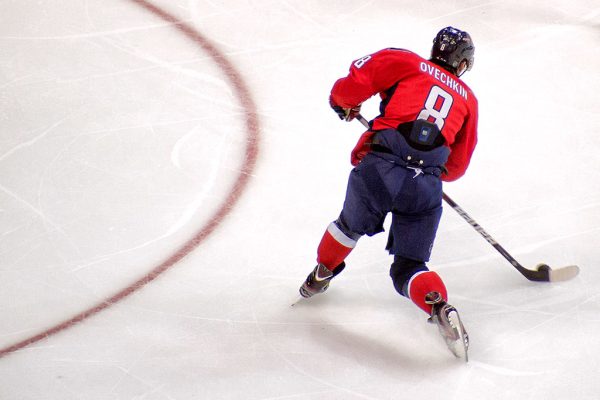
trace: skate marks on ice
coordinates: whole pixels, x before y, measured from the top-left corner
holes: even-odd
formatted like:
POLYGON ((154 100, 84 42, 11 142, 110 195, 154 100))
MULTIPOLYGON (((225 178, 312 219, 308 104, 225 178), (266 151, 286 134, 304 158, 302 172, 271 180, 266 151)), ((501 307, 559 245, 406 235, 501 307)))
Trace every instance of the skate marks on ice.
MULTIPOLYGON (((166 256, 166 260, 133 283, 125 284, 125 288, 117 289, 117 293, 107 298, 96 305, 73 316, 40 333, 0 349, 0 358, 64 330, 100 312, 134 293, 179 262, 208 237, 216 229, 237 203, 249 182, 258 158, 258 142, 260 130, 257 109, 249 89, 234 64, 193 27, 179 20, 168 12, 144 0, 131 0, 130 2, 148 11, 156 18, 167 22, 166 26, 170 26, 204 51, 225 76, 225 80, 214 78, 209 81, 225 86, 225 81, 229 85, 226 89, 227 94, 235 93, 239 106, 244 112, 240 114, 245 124, 245 147, 242 152, 241 166, 236 177, 234 173, 233 182, 229 192, 224 195, 221 203, 200 229, 186 242, 175 250, 173 254, 166 256)), ((22 148, 36 143, 69 117, 65 117, 38 134, 35 138, 14 147, 3 154, 0 161, 22 148)), ((133 48, 126 48, 118 42, 107 40, 109 44, 136 57, 145 56, 133 48)), ((180 219, 170 228, 169 234, 189 220, 190 215, 194 210, 187 209, 180 219)), ((170 64, 166 65, 158 59, 142 57, 154 65, 166 66, 168 70, 181 73, 181 69, 175 69, 170 64)), ((30 204, 25 204, 46 221, 45 215, 30 204)), ((0 190, 20 201, 18 196, 0 186, 0 190)), ((197 206, 198 197, 192 201, 191 206, 197 206)), ((177 161, 177 154, 172 155, 173 161, 177 161)), ((79 265, 76 270, 81 269, 88 265, 79 265)), ((201 74, 200 78, 207 80, 205 75, 201 74)), ((76 39, 81 39, 82 35, 76 35, 76 39)), ((192 74, 194 78, 198 78, 198 74, 192 74)))
MULTIPOLYGON (((255 311, 253 308, 252 313, 253 319, 260 334, 262 342, 279 358, 288 366, 305 379, 309 380, 310 384, 303 385, 306 387, 311 387, 316 383, 328 389, 319 389, 302 393, 297 393, 292 396, 293 397, 300 395, 335 393, 343 393, 355 397, 368 400, 378 400, 377 398, 369 396, 368 395, 346 387, 338 385, 331 381, 320 377, 316 374, 310 372, 308 368, 302 367, 299 362, 294 362, 286 352, 280 350, 274 345, 262 326, 263 324, 258 319, 255 311)), ((299 300, 304 299, 300 296, 299 300)))

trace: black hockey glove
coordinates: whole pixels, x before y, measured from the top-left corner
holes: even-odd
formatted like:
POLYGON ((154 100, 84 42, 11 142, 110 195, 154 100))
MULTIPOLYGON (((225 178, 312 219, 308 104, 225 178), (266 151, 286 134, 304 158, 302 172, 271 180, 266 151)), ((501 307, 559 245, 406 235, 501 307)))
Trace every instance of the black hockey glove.
POLYGON ((354 119, 361 111, 361 106, 360 104, 352 108, 344 108, 336 104, 330 95, 329 102, 331 107, 341 120, 350 121, 354 119))

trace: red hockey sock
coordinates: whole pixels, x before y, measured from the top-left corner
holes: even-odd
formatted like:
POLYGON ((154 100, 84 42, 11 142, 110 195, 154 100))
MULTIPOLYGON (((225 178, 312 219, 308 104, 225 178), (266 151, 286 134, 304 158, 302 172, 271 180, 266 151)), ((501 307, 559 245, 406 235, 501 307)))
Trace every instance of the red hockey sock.
POLYGON ((322 238, 317 250, 317 262, 326 266, 329 270, 333 271, 348 255, 356 245, 356 240, 352 239, 347 236, 339 229, 335 223, 331 223, 328 227, 322 238))
POLYGON ((432 306, 425 303, 425 296, 431 292, 439 292, 443 299, 447 301, 447 290, 442 280, 436 272, 430 271, 423 271, 417 273, 411 277, 408 286, 408 291, 410 298, 415 304, 426 312, 431 316, 432 306))

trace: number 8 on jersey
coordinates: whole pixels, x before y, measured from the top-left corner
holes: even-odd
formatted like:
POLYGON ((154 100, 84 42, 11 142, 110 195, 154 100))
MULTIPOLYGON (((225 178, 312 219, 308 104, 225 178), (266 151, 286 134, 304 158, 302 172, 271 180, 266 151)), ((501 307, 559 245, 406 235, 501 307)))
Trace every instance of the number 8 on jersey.
POLYGON ((423 119, 436 124, 441 131, 445 122, 445 119, 449 114, 453 101, 453 96, 438 86, 432 86, 423 108, 416 119, 423 119))

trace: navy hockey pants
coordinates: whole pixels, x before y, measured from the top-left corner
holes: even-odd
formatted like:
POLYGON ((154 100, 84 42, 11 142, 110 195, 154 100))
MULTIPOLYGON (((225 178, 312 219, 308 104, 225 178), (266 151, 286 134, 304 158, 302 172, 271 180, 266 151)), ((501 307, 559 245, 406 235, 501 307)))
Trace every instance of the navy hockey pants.
POLYGON ((392 212, 392 218, 387 248, 391 254, 414 260, 425 262, 429 260, 442 212, 442 197, 441 166, 446 162, 450 151, 445 145, 426 152, 416 150, 408 145, 404 137, 395 130, 389 129, 377 133, 375 137, 376 149, 385 151, 374 151, 366 155, 358 166, 352 170, 349 177, 345 201, 338 221, 347 235, 355 239, 365 234, 371 236, 383 231, 383 223, 388 213, 392 212))

